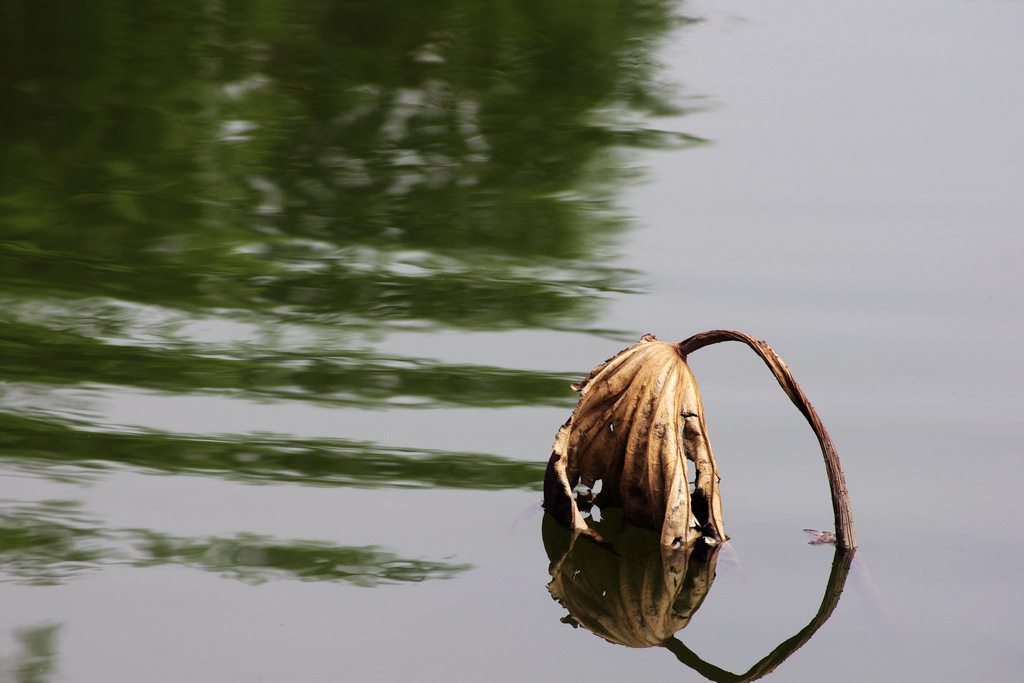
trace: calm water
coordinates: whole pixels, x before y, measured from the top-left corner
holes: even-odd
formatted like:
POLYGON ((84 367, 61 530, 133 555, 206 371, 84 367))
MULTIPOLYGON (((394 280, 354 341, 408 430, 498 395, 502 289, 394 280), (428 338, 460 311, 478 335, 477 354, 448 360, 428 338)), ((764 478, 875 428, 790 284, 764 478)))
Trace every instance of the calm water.
POLYGON ((1021 388, 1024 384, 1024 128, 1024 4, 1017 2, 786 3, 562 2, 558 3, 176 2, 66 6, 13 1, 0 10, 0 681, 554 680, 558 678, 812 681, 1019 680, 1024 671, 1021 388), (765 338, 791 367, 837 443, 849 486, 860 547, 852 559, 808 543, 803 528, 831 529, 828 487, 814 437, 756 357, 740 345, 714 346, 692 355, 720 468, 728 544, 717 552, 670 558, 684 570, 681 591, 667 590, 661 556, 646 552, 646 535, 626 531, 617 555, 570 540, 539 511, 541 480, 554 435, 576 402, 567 385, 647 331, 669 341, 723 326, 765 338))

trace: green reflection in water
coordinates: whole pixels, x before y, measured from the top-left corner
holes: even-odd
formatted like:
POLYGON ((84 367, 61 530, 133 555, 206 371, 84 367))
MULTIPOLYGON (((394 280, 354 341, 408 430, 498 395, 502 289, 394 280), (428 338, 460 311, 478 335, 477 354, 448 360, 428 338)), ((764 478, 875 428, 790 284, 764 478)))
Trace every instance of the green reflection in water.
POLYGON ((384 356, 370 352, 336 351, 329 354, 256 348, 233 356, 212 356, 193 343, 189 349, 137 347, 109 344, 65 331, 8 321, 0 339, 0 376, 8 381, 61 386, 74 385, 85 379, 92 383, 150 389, 178 393, 206 390, 236 390, 254 398, 282 400, 297 399, 341 405, 384 406, 399 398, 404 406, 468 405, 475 406, 544 405, 573 406, 570 375, 384 356))
POLYGON ((240 534, 230 538, 212 537, 198 539, 177 537, 149 530, 108 528, 82 514, 74 502, 52 501, 36 504, 6 503, 0 500, 0 580, 36 585, 58 584, 108 564, 128 564, 138 567, 177 564, 219 573, 223 576, 251 583, 260 583, 273 579, 297 579, 307 581, 337 581, 368 587, 389 583, 451 578, 471 568, 470 564, 406 558, 376 546, 339 546, 324 542, 298 540, 283 542, 264 535, 240 534))
POLYGON ((404 319, 470 327, 561 326, 586 314, 595 293, 615 288, 623 274, 605 265, 607 238, 624 226, 608 209, 607 196, 626 169, 609 153, 620 146, 689 143, 687 136, 658 133, 630 123, 629 113, 669 110, 645 55, 651 43, 674 23, 667 6, 648 2, 515 3, 502 6, 472 1, 446 3, 282 1, 248 3, 152 2, 91 4, 41 19, 32 2, 6 2, 0 84, 3 95, 0 167, 5 244, 0 277, 23 296, 107 297, 182 307, 221 307, 270 310, 281 316, 319 314, 386 324, 404 319))
POLYGON ((261 583, 274 578, 289 578, 307 581, 341 581, 367 587, 396 582, 417 582, 429 579, 451 578, 471 568, 468 564, 402 558, 393 553, 373 546, 355 547, 341 547, 313 541, 278 542, 271 538, 252 534, 242 534, 232 538, 185 539, 151 532, 140 533, 136 546, 144 558, 134 561, 139 566, 172 563, 196 567, 250 583, 261 583))
POLYGON ((110 461, 156 472, 226 476, 250 481, 289 482, 322 485, 371 487, 390 486, 487 489, 541 489, 545 464, 481 454, 390 448, 368 443, 337 440, 304 441, 263 435, 225 436, 215 439, 186 438, 162 433, 111 433, 84 431, 50 421, 0 413, 0 441, 6 462, 23 470, 38 472, 45 476, 80 478, 89 476, 82 468, 104 469, 110 461), (60 465, 77 466, 73 472, 54 467, 60 465))
POLYGON ((57 668, 56 636, 61 626, 52 624, 44 624, 37 626, 17 628, 13 631, 18 648, 12 656, 0 657, 0 681, 12 681, 16 683, 44 683, 52 680, 57 668))
POLYGON ((31 585, 46 585, 59 583, 63 580, 94 566, 106 556, 107 552, 103 542, 104 531, 91 519, 82 514, 75 503, 67 501, 48 501, 31 505, 6 504, 0 501, 0 576, 10 577, 31 585))
MULTIPOLYGON (((107 1, 42 12, 37 2, 10 0, 0 13, 0 383, 48 388, 99 385, 170 392, 225 391, 270 400, 294 399, 373 408, 408 402, 429 406, 571 405, 565 377, 554 373, 398 357, 366 349, 389 331, 586 329, 608 293, 631 290, 635 275, 614 266, 615 244, 628 222, 614 209, 616 189, 633 174, 624 148, 688 146, 699 140, 639 124, 643 115, 677 113, 672 92, 659 83, 651 49, 679 22, 673 3, 646 0, 583 0, 501 3, 459 0, 427 4, 400 0, 107 1)), ((264 468, 334 481, 436 483, 443 468, 456 470, 455 485, 490 487, 509 463, 473 456, 479 478, 463 473, 461 455, 415 454, 354 444, 282 444, 256 440, 244 446, 264 468)), ((175 471, 191 458, 213 470, 252 474, 239 442, 192 441, 164 434, 96 436, 110 448, 101 452, 61 424, 60 409, 43 406, 32 414, 50 425, 15 428, 2 457, 59 461, 57 443, 82 455, 175 471)), ((531 462, 510 478, 513 487, 538 474, 531 462)), ((19 412, 0 396, 0 411, 19 412)))

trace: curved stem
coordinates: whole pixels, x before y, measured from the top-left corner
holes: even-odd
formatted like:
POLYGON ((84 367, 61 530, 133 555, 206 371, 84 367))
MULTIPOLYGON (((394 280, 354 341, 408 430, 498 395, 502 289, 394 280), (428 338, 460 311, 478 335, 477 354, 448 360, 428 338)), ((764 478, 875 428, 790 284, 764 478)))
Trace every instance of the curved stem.
POLYGON ((710 345, 726 341, 738 341, 746 344, 759 355, 773 373, 782 388, 810 424, 819 442, 824 457, 830 488, 835 521, 835 529, 838 547, 845 549, 852 549, 857 547, 848 492, 837 452, 817 413, 781 358, 763 341, 734 330, 713 330, 692 336, 676 345, 684 361, 689 353, 710 345))

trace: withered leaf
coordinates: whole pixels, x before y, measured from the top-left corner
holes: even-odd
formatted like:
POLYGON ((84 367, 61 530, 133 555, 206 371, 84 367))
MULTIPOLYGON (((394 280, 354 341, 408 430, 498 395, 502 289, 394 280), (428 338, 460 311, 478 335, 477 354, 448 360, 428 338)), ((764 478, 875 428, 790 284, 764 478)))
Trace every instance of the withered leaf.
POLYGON ((557 435, 545 485, 545 508, 566 525, 579 531, 589 530, 572 497, 572 491, 580 481, 590 488, 600 479, 603 487, 596 502, 622 507, 625 518, 640 526, 660 530, 662 545, 688 544, 702 536, 716 542, 725 540, 718 483, 720 478, 706 433, 702 404, 695 379, 677 347, 646 334, 639 342, 593 370, 587 378, 573 388, 581 392, 578 406, 557 435), (687 477, 687 458, 695 463, 697 476, 692 500, 687 477))
POLYGON ((743 341, 761 357, 794 404, 806 418, 818 438, 826 464, 835 516, 837 546, 848 550, 856 547, 848 493, 836 450, 819 417, 783 361, 762 341, 732 330, 712 330, 677 343, 660 342, 650 334, 596 368, 581 382, 572 387, 582 394, 572 415, 558 432, 545 476, 544 509, 563 525, 580 532, 596 535, 587 525, 572 495, 579 482, 591 488, 600 479, 603 487, 595 503, 621 507, 625 518, 640 526, 660 531, 663 546, 687 545, 702 537, 712 544, 724 541, 718 469, 707 437, 701 395, 685 358, 694 350, 723 341, 743 341), (692 495, 688 484, 686 460, 693 461, 697 472, 692 495))

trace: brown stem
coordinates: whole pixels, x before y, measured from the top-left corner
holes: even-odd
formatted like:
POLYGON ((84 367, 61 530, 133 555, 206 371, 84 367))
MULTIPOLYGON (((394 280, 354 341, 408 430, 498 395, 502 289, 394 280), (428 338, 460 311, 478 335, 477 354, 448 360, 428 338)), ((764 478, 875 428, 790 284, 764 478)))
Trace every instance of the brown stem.
POLYGON ((690 353, 706 346, 726 341, 738 341, 746 344, 759 355, 773 373, 782 388, 809 423, 818 439, 824 457, 830 486, 835 522, 835 530, 838 547, 845 549, 852 549, 857 547, 848 492, 837 452, 832 441, 815 410, 781 358, 763 341, 737 331, 727 330, 714 330, 694 335, 678 344, 679 353, 685 359, 690 353))

